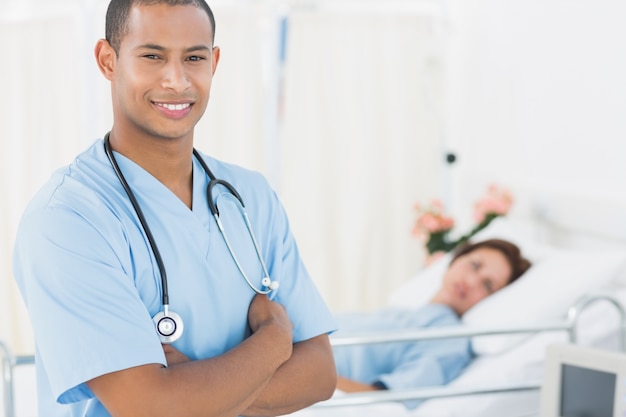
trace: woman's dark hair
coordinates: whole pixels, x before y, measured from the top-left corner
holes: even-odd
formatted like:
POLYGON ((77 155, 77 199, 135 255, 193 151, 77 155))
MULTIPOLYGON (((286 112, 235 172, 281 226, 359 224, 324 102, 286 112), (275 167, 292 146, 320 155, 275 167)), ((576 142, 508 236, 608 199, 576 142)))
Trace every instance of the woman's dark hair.
POLYGON ((206 12, 209 18, 212 28, 214 40, 215 34, 215 19, 212 10, 204 0, 111 0, 107 9, 105 27, 105 37, 117 54, 119 54, 119 50, 122 40, 128 31, 128 18, 130 11, 133 6, 148 5, 156 5, 163 4, 171 6, 188 5, 194 6, 200 8, 206 12))
POLYGON ((518 246, 508 241, 501 239, 489 239, 474 243, 467 243, 457 248, 453 253, 453 257, 449 264, 451 264, 460 257, 481 248, 487 248, 496 250, 502 253, 511 267, 512 271, 507 284, 514 282, 516 280, 531 267, 531 262, 522 255, 518 246))

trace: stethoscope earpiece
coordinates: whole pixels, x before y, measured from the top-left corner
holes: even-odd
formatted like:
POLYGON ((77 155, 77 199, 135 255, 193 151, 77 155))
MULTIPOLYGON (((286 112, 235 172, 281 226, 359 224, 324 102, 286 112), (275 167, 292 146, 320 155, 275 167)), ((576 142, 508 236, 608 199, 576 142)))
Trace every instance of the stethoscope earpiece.
POLYGON ((270 291, 277 290, 279 286, 279 285, 278 281, 273 281, 267 276, 263 278, 261 282, 263 290, 268 292, 270 291))

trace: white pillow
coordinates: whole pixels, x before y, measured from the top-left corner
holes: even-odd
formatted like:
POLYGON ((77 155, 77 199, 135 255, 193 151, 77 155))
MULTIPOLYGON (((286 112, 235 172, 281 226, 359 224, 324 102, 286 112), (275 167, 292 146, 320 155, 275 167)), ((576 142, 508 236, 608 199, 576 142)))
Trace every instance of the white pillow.
MULTIPOLYGON (((508 240, 518 245, 526 257, 531 260, 533 266, 515 282, 482 301, 464 314, 463 323, 470 325, 481 326, 523 324, 544 320, 556 320, 562 318, 569 307, 581 297, 595 289, 605 288, 614 283, 620 284, 626 270, 626 251, 590 251, 566 249, 559 249, 534 241, 527 230, 516 229, 507 219, 498 218, 487 228, 475 236, 471 241, 478 241, 491 238, 499 238, 508 240)), ((447 254, 432 265, 419 272, 407 282, 392 293, 388 301, 388 306, 412 308, 424 305, 430 301, 439 287, 444 273, 451 259, 451 254, 447 254)), ((475 352, 480 355, 499 353, 513 346, 526 336, 523 335, 475 336, 472 341, 475 352)))
POLYGON ((452 258, 451 254, 446 254, 431 265, 420 271, 409 280, 391 293, 388 302, 389 306, 405 308, 416 308, 428 303, 436 293, 441 284, 442 278, 452 258))
MULTIPOLYGON (((548 257, 535 263, 520 279, 487 298, 466 312, 462 319, 464 324, 480 326, 518 324, 557 320, 565 317, 568 308, 584 295, 610 287, 616 278, 620 277, 626 266, 626 253, 619 251, 597 251, 565 250, 556 250, 548 257)), ((472 343, 476 354, 493 354, 501 352, 513 346, 526 336, 520 335, 501 335, 503 336, 474 337, 472 343)))

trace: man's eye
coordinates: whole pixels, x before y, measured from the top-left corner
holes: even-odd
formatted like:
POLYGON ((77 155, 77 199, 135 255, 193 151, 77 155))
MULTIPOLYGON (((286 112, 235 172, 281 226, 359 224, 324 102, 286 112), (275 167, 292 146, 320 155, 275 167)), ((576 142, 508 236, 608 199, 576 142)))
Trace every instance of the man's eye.
POLYGON ((481 265, 480 262, 476 261, 472 261, 471 264, 471 266, 473 270, 477 270, 479 269, 481 265))
POLYGON ((145 54, 147 55, 143 55, 143 57, 148 59, 153 60, 159 59, 159 56, 158 56, 154 54, 145 54))
POLYGON ((191 56, 187 59, 190 61, 196 62, 204 60, 206 58, 199 56, 191 56))

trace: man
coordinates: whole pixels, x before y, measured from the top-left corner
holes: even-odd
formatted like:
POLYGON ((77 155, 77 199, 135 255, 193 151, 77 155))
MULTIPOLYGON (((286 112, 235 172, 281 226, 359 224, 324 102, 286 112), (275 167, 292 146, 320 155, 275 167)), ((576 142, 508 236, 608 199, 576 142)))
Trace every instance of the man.
POLYGON ((35 335, 39 410, 40 416, 271 416, 289 413, 331 396, 337 378, 327 334, 335 329, 335 322, 303 266, 284 211, 270 187, 260 175, 193 152, 194 127, 205 111, 220 50, 213 45, 215 26, 213 14, 204 0, 112 0, 107 11, 106 40, 99 40, 95 49, 97 65, 111 84, 114 122, 110 135, 92 145, 68 167, 59 171, 35 197, 22 218, 15 245, 14 262, 15 276, 29 311, 35 335), (219 232, 210 205, 215 205, 228 230, 219 232), (244 202, 252 227, 248 235, 238 199, 244 202), (262 280, 266 271, 281 287, 262 280), (219 180, 211 181, 204 162, 219 180))

